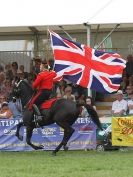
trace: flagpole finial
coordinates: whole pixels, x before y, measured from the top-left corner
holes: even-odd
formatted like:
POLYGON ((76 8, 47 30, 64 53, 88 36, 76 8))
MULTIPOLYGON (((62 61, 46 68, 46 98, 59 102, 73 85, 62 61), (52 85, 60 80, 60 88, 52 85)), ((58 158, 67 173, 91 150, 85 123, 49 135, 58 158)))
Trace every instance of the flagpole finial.
POLYGON ((82 24, 85 26, 89 26, 91 25, 87 22, 82 24))

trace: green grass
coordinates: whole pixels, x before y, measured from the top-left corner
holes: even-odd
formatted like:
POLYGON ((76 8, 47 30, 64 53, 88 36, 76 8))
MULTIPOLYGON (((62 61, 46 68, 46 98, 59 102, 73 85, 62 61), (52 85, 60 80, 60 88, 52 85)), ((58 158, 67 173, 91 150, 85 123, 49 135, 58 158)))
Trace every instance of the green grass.
POLYGON ((47 151, 41 152, 43 151, 21 152, 0 152, 0 177, 133 177, 133 151, 131 150, 126 152, 114 151, 103 152, 89 151, 70 151, 66 152, 60 151, 55 157, 51 156, 51 152, 47 151))

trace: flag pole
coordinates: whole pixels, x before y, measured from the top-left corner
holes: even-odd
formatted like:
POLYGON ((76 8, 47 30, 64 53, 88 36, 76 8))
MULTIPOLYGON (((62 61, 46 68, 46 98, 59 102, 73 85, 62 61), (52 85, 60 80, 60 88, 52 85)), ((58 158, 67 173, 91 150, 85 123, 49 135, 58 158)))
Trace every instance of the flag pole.
POLYGON ((70 38, 73 42, 73 39, 70 35, 69 33, 64 30, 63 26, 59 26, 59 28, 70 38))
MULTIPOLYGON (((90 46, 90 41, 91 29, 91 25, 87 24, 89 23, 84 23, 84 26, 86 26, 87 32, 87 46, 91 47, 90 46)), ((92 96, 92 92, 91 89, 87 89, 87 94, 88 96, 92 96)))
POLYGON ((116 25, 108 34, 98 45, 95 49, 97 50, 106 39, 113 33, 118 26, 120 26, 120 24, 116 24, 116 25))
POLYGON ((49 26, 47 26, 46 36, 47 40, 46 49, 46 61, 49 62, 49 53, 48 49, 49 37, 49 33, 48 29, 49 31, 49 26))

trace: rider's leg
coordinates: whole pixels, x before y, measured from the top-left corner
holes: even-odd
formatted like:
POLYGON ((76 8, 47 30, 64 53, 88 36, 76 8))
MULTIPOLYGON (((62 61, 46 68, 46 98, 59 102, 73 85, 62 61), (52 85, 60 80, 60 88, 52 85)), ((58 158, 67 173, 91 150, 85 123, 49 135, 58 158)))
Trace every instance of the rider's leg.
MULTIPOLYGON (((38 113, 39 113, 40 107, 43 102, 49 99, 51 92, 51 90, 48 90, 44 89, 46 90, 41 90, 39 96, 35 99, 34 103, 38 108, 38 113)), ((41 114, 42 113, 39 114, 40 116, 41 114)))
POLYGON ((51 92, 50 90, 42 90, 40 95, 38 96, 34 102, 33 107, 33 108, 35 115, 35 121, 39 124, 42 120, 42 118, 40 108, 41 105, 44 101, 49 99, 51 92))

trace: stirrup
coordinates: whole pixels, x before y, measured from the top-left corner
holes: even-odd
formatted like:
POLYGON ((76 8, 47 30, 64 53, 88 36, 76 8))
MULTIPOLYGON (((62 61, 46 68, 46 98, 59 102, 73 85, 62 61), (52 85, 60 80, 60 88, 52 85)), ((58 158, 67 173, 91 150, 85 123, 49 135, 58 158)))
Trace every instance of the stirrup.
POLYGON ((39 124, 42 120, 42 116, 34 115, 34 121, 37 128, 38 128, 42 126, 39 124))
POLYGON ((35 115, 40 116, 41 116, 40 110, 39 109, 36 104, 34 104, 32 105, 35 115))

